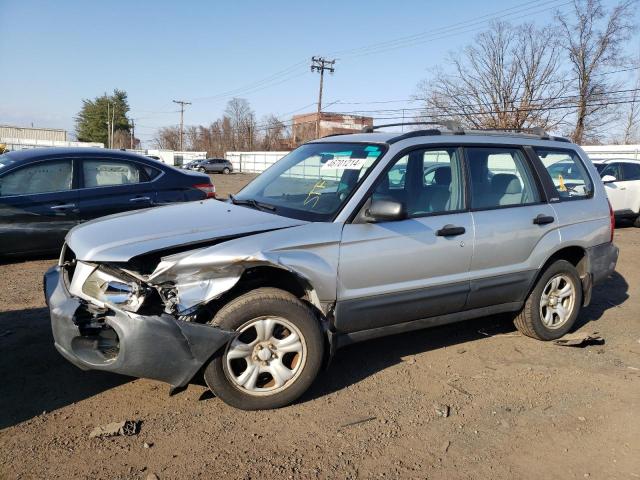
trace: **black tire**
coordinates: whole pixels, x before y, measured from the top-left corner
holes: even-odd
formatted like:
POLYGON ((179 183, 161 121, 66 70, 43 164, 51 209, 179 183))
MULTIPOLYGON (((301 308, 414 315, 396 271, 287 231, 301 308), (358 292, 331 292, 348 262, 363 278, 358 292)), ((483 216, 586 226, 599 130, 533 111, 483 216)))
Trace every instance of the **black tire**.
POLYGON ((527 299, 523 308, 514 319, 515 326, 524 335, 544 341, 554 340, 564 336, 573 326, 581 309, 583 295, 581 282, 576 269, 569 261, 559 260, 549 266, 542 274, 527 299), (575 294, 572 310, 569 314, 567 320, 560 326, 556 328, 550 328, 544 324, 541 317, 540 306, 542 294, 549 281, 558 275, 562 275, 572 282, 575 294))
POLYGON ((640 216, 638 216, 634 219, 633 226, 639 228, 640 228, 640 216))
POLYGON ((206 169, 204 167, 200 167, 197 170, 199 171, 197 172, 206 173, 206 169))
POLYGON ((225 167, 222 172, 222 173, 226 175, 230 174, 230 169, 227 167, 225 167))
POLYGON ((240 296, 227 304, 216 314, 211 323, 222 328, 236 330, 255 319, 271 316, 283 318, 297 328, 303 339, 306 346, 304 363, 297 374, 282 389, 271 394, 254 395, 247 392, 229 378, 226 355, 228 350, 228 345, 222 354, 212 359, 205 369, 204 376, 206 383, 215 394, 226 403, 238 409, 247 410, 276 409, 290 404, 300 397, 312 384, 321 368, 324 352, 324 338, 318 319, 312 310, 292 294, 276 288, 259 288, 240 296))

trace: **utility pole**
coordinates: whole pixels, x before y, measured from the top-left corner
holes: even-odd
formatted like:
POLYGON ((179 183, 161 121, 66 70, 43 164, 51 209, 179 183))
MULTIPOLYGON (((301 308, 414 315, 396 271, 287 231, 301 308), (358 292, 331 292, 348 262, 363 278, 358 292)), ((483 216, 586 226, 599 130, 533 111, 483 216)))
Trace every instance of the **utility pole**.
POLYGON ((180 151, 183 151, 183 136, 184 132, 183 128, 184 124, 183 119, 184 121, 184 109, 185 105, 191 105, 191 102, 184 101, 180 100, 173 100, 173 103, 179 104, 181 108, 180 113, 180 128, 179 137, 180 151))
POLYGON ((334 63, 335 65, 335 59, 331 60, 326 59, 323 57, 312 56, 311 72, 316 71, 320 73, 320 78, 319 93, 317 109, 317 116, 315 124, 315 137, 319 139, 320 131, 320 120, 322 105, 323 81, 324 71, 326 70, 333 74, 335 70, 334 63))
POLYGON ((131 119, 130 130, 130 149, 134 149, 135 129, 135 124, 133 119, 131 119))
POLYGON ((107 148, 111 148, 111 123, 110 108, 110 104, 107 100, 107 123, 106 121, 107 129, 107 148))

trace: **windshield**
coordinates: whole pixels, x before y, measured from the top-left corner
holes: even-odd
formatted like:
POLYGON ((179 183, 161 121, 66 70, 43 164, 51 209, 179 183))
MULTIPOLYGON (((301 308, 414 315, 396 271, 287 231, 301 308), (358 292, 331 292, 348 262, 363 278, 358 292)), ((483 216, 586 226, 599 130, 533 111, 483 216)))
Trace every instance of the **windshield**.
POLYGON ((280 160, 249 184, 232 199, 237 203, 244 203, 251 201, 260 205, 269 207, 278 214, 295 218, 314 221, 329 221, 340 209, 373 165, 383 153, 383 148, 379 145, 339 143, 311 143, 301 146, 280 160))

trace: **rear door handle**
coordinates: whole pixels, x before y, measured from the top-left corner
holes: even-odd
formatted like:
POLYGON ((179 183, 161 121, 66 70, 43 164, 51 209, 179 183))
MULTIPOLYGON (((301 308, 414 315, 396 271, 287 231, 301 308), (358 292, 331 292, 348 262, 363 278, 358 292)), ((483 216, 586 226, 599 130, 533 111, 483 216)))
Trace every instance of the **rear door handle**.
POLYGON ((75 208, 77 206, 73 203, 69 203, 67 204, 54 205, 49 208, 55 211, 62 211, 75 208))
POLYGON ((539 225, 549 224, 554 222, 554 218, 555 217, 542 214, 539 214, 538 216, 533 219, 533 223, 539 225))
POLYGON ((135 197, 130 199, 129 201, 132 202, 136 203, 137 202, 150 202, 151 200, 151 198, 146 196, 141 196, 143 197, 135 197))
POLYGON ((439 236, 444 236, 444 237, 461 235, 465 233, 466 231, 464 227, 456 226, 451 224, 447 224, 439 230, 437 230, 436 235, 439 236))

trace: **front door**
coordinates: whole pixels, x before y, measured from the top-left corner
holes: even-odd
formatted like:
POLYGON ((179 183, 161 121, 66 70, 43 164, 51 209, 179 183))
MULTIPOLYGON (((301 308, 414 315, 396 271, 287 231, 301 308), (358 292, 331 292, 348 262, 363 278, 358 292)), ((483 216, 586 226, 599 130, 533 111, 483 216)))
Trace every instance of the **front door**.
POLYGON ((373 223, 355 221, 344 226, 340 250, 339 275, 335 326, 339 332, 355 332, 459 311, 463 309, 469 290, 469 270, 473 249, 473 226, 471 214, 465 210, 464 187, 460 149, 455 148, 417 149, 398 159, 379 180, 370 200, 387 199, 403 202, 406 206, 408 218, 402 220, 373 223), (439 164, 438 175, 429 175, 434 164, 439 164))
POLYGON ((624 181, 622 164, 617 162, 607 164, 600 176, 612 176, 616 178, 616 180, 611 182, 607 182, 604 184, 606 193, 614 212, 620 213, 629 208, 627 200, 628 193, 627 186, 627 182, 624 181))
POLYGON ((73 189, 73 166, 71 160, 63 159, 61 160, 46 160, 9 171, 0 178, 0 254, 13 254, 46 252, 58 250, 62 245, 66 234, 78 221, 77 191, 73 189))

